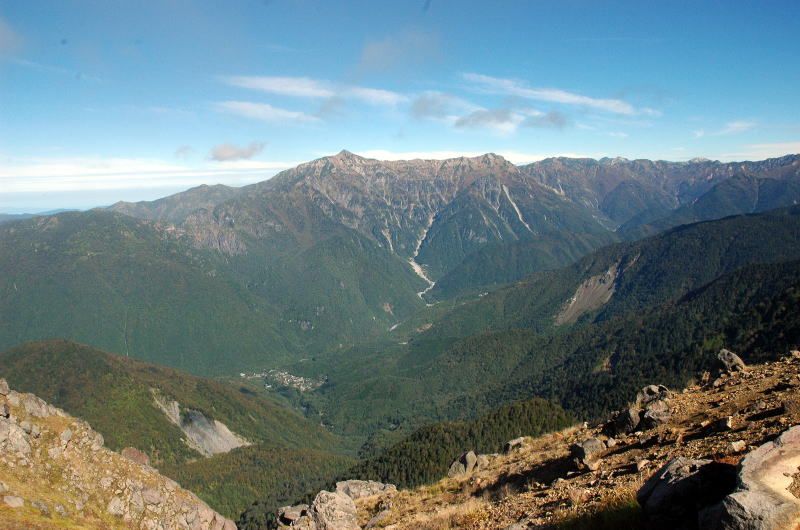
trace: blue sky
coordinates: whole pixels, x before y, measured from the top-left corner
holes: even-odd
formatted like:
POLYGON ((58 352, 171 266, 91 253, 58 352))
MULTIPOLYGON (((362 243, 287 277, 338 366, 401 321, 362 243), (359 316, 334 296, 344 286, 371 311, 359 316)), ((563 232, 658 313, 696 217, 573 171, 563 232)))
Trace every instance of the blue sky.
POLYGON ((555 155, 686 160, 697 156, 725 160, 761 159, 800 151, 800 36, 800 3, 794 1, 493 1, 395 0, 391 1, 233 0, 229 2, 164 0, 0 0, 0 211, 16 212, 68 207, 83 208, 125 200, 154 199, 201 183, 239 185, 262 180, 292 165, 344 149, 376 158, 435 158, 496 152, 519 164, 555 155))

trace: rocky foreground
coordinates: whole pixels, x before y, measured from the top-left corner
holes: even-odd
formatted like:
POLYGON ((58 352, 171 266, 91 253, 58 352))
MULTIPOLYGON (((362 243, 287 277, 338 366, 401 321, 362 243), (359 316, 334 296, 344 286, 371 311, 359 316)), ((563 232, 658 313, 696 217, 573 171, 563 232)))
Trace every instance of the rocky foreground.
POLYGON ((80 528, 203 529, 234 530, 235 524, 214 511, 194 495, 144 463, 136 450, 123 451, 127 458, 104 447, 103 437, 83 421, 72 417, 31 394, 22 394, 9 389, 5 380, 0 379, 0 528, 11 530, 20 529, 80 528))
POLYGON ((356 528, 431 529, 457 528, 518 530, 540 528, 754 529, 795 528, 800 522, 800 425, 800 388, 800 352, 793 352, 781 361, 748 367, 734 354, 722 349, 715 371, 699 375, 697 383, 677 393, 658 385, 645 386, 627 407, 597 426, 584 425, 535 439, 523 438, 510 441, 500 455, 477 455, 469 451, 455 457, 447 479, 412 490, 397 491, 390 485, 352 481, 338 484, 335 492, 321 492, 310 506, 286 507, 279 511, 278 525, 311 529, 356 528), (355 494, 350 493, 349 482, 359 486, 355 494))

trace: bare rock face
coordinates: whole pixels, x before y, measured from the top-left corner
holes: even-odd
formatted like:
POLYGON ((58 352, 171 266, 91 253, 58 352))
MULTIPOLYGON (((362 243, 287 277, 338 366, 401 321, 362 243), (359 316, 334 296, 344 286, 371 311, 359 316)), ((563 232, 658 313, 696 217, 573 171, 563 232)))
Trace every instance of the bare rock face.
POLYGON ((471 473, 474 469, 477 462, 477 456, 473 451, 464 452, 452 462, 447 477, 452 478, 459 475, 471 473))
POLYGON ((635 408, 632 407, 621 410, 612 420, 608 429, 612 435, 617 436, 634 432, 637 428, 641 419, 641 412, 635 408))
POLYGON ((800 426, 795 426, 785 432, 774 441, 766 443, 750 453, 742 460, 738 474, 738 483, 736 491, 726 497, 721 504, 721 510, 715 530, 748 530, 752 529, 773 530, 795 528, 800 522, 800 500, 788 489, 800 465, 800 426))
POLYGON ((336 488, 335 492, 346 495, 354 500, 366 497, 388 493, 396 493, 397 489, 395 485, 391 484, 386 484, 370 480, 366 481, 362 480, 349 480, 336 482, 336 488))
POLYGON ((664 385, 648 385, 641 390, 636 396, 635 401, 635 406, 644 407, 649 404, 656 401, 665 401, 672 397, 672 393, 664 385))
POLYGON ((309 511, 311 519, 316 526, 316 530, 361 530, 357 523, 357 513, 355 504, 352 498, 346 495, 339 493, 324 491, 318 493, 313 502, 309 511))
POLYGON ((0 507, 0 528, 7 528, 10 520, 17 529, 22 524, 37 528, 53 527, 53 512, 66 519, 63 523, 79 528, 96 528, 99 514, 112 527, 139 529, 206 529, 235 530, 235 524, 214 511, 192 494, 151 468, 130 460, 104 447, 103 437, 83 421, 72 417, 30 394, 21 394, 7 388, 4 381, 0 383, 0 409, 7 413, 0 417, 0 482, 4 502, 0 507))

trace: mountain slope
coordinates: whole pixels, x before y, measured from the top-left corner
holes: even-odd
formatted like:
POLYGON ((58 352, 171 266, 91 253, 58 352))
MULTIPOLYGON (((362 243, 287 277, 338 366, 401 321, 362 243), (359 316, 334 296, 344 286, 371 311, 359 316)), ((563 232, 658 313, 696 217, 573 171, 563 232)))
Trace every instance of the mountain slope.
POLYGON ((12 386, 41 396, 48 401, 90 422, 104 437, 109 448, 116 450, 131 446, 144 451, 162 472, 189 487, 215 508, 229 517, 236 517, 258 496, 277 502, 288 502, 351 464, 352 460, 342 455, 348 452, 348 444, 317 425, 269 398, 243 387, 239 388, 101 351, 69 341, 55 339, 24 344, 0 353, 0 376, 7 378, 12 386), (230 451, 224 450, 206 458, 198 451, 197 442, 226 441, 228 430, 246 444, 230 451), (174 402, 176 418, 170 418, 163 404, 174 402))
POLYGON ((212 186, 202 185, 165 197, 152 201, 142 201, 134 203, 119 201, 106 209, 140 219, 163 221, 177 223, 183 221, 192 213, 201 209, 210 210, 218 204, 240 194, 241 189, 218 184, 212 186))
POLYGON ((281 312, 263 298, 254 295, 224 270, 227 266, 218 254, 194 249, 184 237, 159 225, 108 212, 94 211, 83 213, 69 213, 4 224, 0 229, 0 345, 2 349, 26 341, 62 336, 120 353, 201 374, 230 374, 264 363, 275 363, 297 355, 292 329, 282 321, 281 312))
MULTIPOLYGON (((454 419, 468 419, 488 407, 537 395, 548 397, 565 392, 565 378, 579 380, 602 364, 600 358, 565 369, 565 354, 596 351, 589 338, 621 335, 631 342, 640 335, 623 333, 626 324, 646 338, 648 332, 633 324, 645 313, 664 307, 745 266, 767 269, 767 263, 800 259, 800 206, 763 214, 735 217, 678 228, 651 239, 606 247, 561 270, 538 274, 476 300, 432 308, 393 331, 394 342, 359 345, 296 367, 313 375, 318 370, 329 377, 329 383, 304 399, 324 413, 327 421, 335 426, 367 425, 373 430, 393 425, 413 428, 414 421, 454 419), (584 313, 574 312, 577 322, 554 327, 558 315, 575 300, 582 301, 584 313), (563 370, 556 379, 548 379, 549 370, 563 370), (579 338, 590 342, 574 344, 579 338), (512 389, 529 389, 520 394, 512 389)), ((580 406, 564 397, 563 405, 577 411, 580 406)), ((678 318, 667 311, 661 318, 678 318)), ((604 395, 615 395, 609 388, 604 395)), ((754 285, 766 282, 762 277, 754 285)))

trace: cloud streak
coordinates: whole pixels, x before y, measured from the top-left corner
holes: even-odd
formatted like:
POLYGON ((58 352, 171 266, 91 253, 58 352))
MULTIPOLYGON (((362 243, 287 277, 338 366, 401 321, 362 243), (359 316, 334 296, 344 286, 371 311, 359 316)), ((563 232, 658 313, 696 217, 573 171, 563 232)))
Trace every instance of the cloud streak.
POLYGON ((241 101, 225 101, 216 103, 216 108, 221 111, 249 118, 270 122, 316 123, 321 121, 320 119, 302 112, 283 109, 264 103, 260 103, 241 101))
POLYGON ((359 86, 339 84, 330 81, 303 77, 244 76, 232 76, 221 78, 225 83, 237 87, 261 91, 278 95, 305 98, 320 99, 343 98, 357 100, 370 105, 395 105, 406 102, 409 98, 402 94, 387 90, 359 86))
MULTIPOLYGON (((499 78, 473 73, 464 73, 463 78, 472 84, 476 90, 487 93, 514 96, 532 100, 586 107, 612 113, 626 115, 634 115, 643 111, 637 111, 632 105, 618 99, 610 99, 594 98, 558 89, 530 88, 519 80, 499 78)), ((652 109, 645 109, 644 114, 653 115, 657 112, 652 109)))

